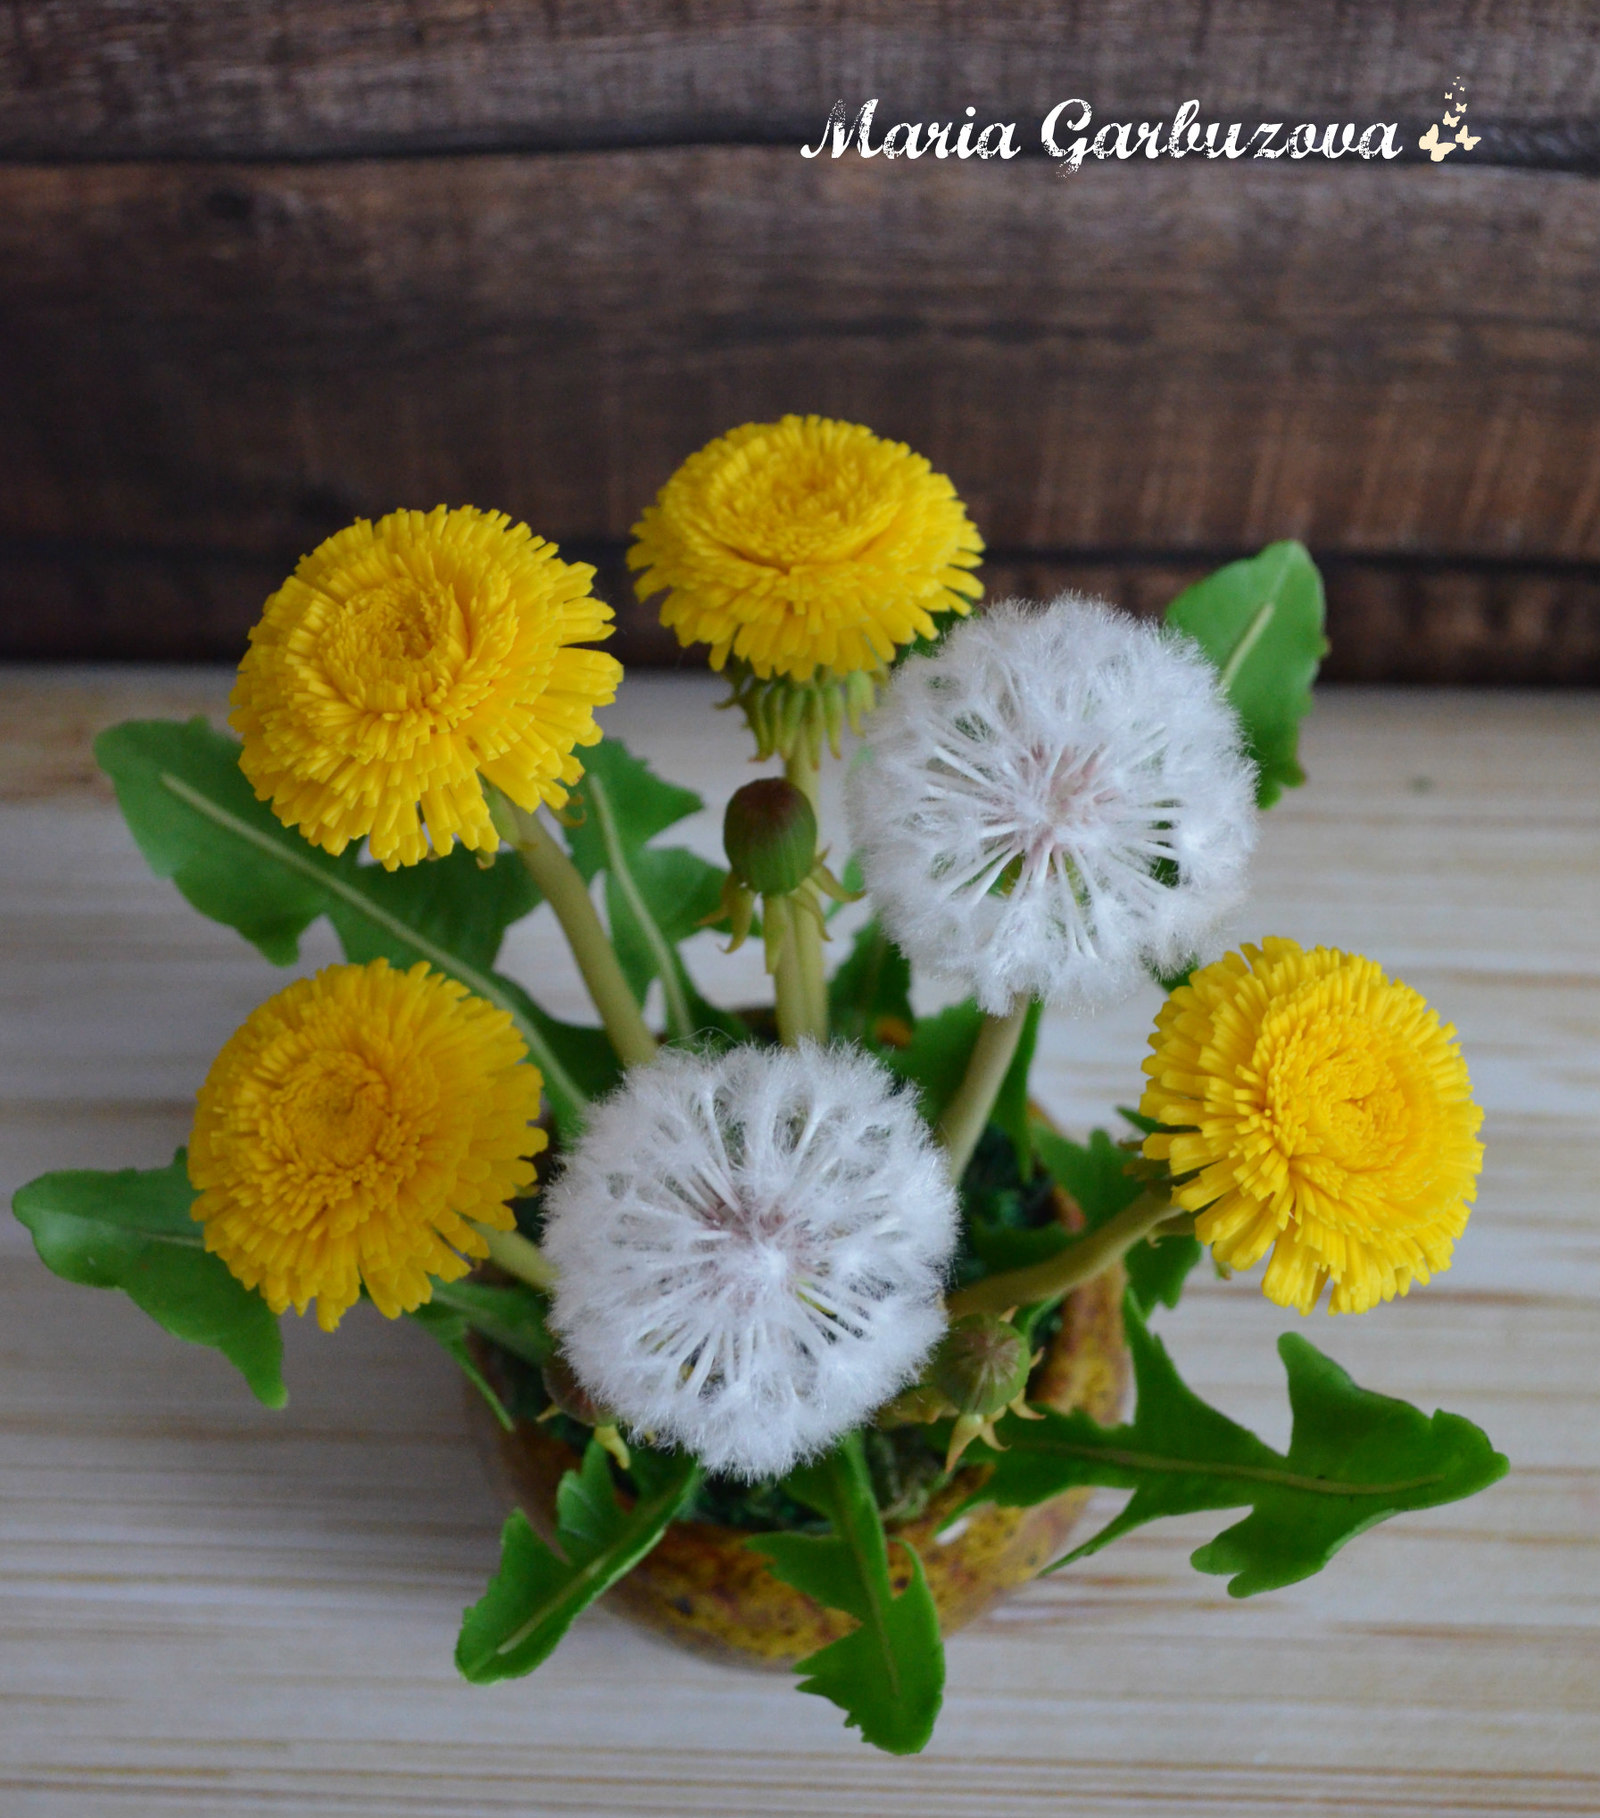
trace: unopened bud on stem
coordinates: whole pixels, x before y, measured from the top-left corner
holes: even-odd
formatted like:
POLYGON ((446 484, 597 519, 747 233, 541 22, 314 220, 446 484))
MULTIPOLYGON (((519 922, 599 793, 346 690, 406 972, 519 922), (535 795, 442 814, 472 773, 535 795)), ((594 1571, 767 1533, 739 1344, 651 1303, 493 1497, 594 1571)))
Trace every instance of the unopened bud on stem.
POLYGON ((817 825, 813 809, 802 791, 782 777, 758 779, 738 789, 728 803, 724 823, 724 846, 732 872, 749 888, 761 896, 785 896, 797 890, 811 874, 816 858, 817 825))
POLYGON ((1031 1350, 1019 1331, 1006 1321, 989 1314, 974 1314, 955 1320, 947 1330, 934 1355, 927 1377, 959 1413, 986 1419, 999 1414, 1025 1391, 1031 1364, 1031 1350))
POLYGON ((1025 1418, 1032 1417, 1025 1400, 1029 1375, 1037 1358, 1020 1332, 1006 1320, 990 1314, 971 1314, 953 1321, 935 1352, 927 1373, 927 1381, 957 1414, 945 1465, 952 1470, 969 1444, 978 1437, 996 1449, 1003 1449, 994 1431, 994 1419, 1008 1410, 1025 1418))

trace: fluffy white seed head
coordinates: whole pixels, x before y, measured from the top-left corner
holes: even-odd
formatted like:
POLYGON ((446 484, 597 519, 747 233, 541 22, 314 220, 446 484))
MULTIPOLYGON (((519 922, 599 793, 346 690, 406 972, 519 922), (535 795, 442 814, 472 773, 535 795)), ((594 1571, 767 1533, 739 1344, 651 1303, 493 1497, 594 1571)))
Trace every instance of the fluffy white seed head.
POLYGON ((753 1480, 776 1476, 858 1424, 911 1378, 945 1327, 940 1287, 956 1238, 956 1197, 914 1102, 876 1061, 858 1051, 807 1044, 798 1049, 739 1047, 713 1058, 673 1052, 629 1073, 621 1090, 594 1110, 580 1144, 546 1197, 545 1248, 558 1273, 551 1319, 579 1381, 631 1429, 682 1445, 712 1470, 753 1480))
POLYGON ((1216 671, 1192 641, 1068 593, 1045 607, 1004 603, 953 630, 937 653, 905 663, 868 726, 868 755, 851 777, 848 796, 852 830, 867 888, 889 934, 916 965, 952 979, 997 1015, 1025 994, 1071 1010, 1105 1006, 1136 989, 1148 966, 1171 971, 1200 953, 1217 922, 1240 898, 1255 830, 1254 775, 1216 671))

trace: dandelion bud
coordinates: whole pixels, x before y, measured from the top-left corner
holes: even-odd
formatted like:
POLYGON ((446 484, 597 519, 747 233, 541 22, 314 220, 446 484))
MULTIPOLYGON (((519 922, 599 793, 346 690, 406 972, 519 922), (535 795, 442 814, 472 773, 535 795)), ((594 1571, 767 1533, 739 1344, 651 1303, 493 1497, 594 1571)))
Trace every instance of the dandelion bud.
POLYGON ((990 1314, 972 1314, 954 1321, 936 1349, 928 1374, 929 1383, 960 1415, 975 1416, 982 1422, 1000 1413, 1025 1392, 1033 1355, 1021 1333, 1007 1321, 990 1314))
POLYGON ((764 896, 784 896, 793 892, 810 876, 816 857, 817 825, 812 806, 803 792, 782 777, 755 780, 736 791, 729 802, 724 819, 724 846, 732 871, 754 891, 764 896))

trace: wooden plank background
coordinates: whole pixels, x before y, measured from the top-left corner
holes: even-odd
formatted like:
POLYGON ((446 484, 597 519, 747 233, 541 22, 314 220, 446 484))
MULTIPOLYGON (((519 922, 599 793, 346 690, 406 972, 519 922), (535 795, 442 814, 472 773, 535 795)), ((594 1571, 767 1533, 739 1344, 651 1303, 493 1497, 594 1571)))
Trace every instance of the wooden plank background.
POLYGON ((574 0, 547 6, 494 4, 494 0, 293 0, 177 0, 128 6, 123 0, 37 0, 14 8, 0 47, 0 79, 8 95, 0 152, 23 158, 334 156, 676 143, 810 141, 836 95, 883 97, 883 118, 958 117, 967 103, 1000 117, 1041 116, 1058 100, 1084 93, 1101 113, 1159 114, 1194 92, 1224 117, 1407 119, 1420 131, 1434 115, 1434 91, 1463 76, 1471 90, 1473 123, 1494 158, 1579 166, 1594 161, 1600 98, 1600 21, 1582 0, 1416 0, 1404 7, 1316 0, 1287 9, 1271 0, 1178 0, 1160 7, 1137 0, 992 0, 981 6, 946 0, 909 7, 892 0, 574 0))
POLYGON ((1116 598, 1152 603, 1169 577, 1294 534, 1329 562, 1335 676, 1592 682, 1600 675, 1600 18, 1581 0, 1270 5, 1266 1, 902 7, 879 0, 756 0, 737 8, 647 0, 537 8, 442 0, 188 0, 30 0, 0 40, 0 655, 188 657, 235 654, 265 595, 303 550, 355 515, 445 499, 503 506, 602 568, 635 662, 672 654, 620 573, 627 530, 679 459, 729 424, 797 408, 851 417, 911 443, 954 477, 992 548, 990 591, 1069 584, 1091 571, 1116 598), (801 159, 834 98, 880 97, 880 118, 1012 117, 1027 145, 1052 102, 1081 93, 1106 117, 1162 117, 1193 94, 1209 119, 1399 120, 1410 163, 1106 163, 1065 178, 1036 155, 1006 165, 801 159), (1416 162, 1416 135, 1459 74, 1480 146, 1439 166, 1416 162))
MULTIPOLYGON (((1600 1811, 1600 1153, 1594 1110, 1600 1079, 1600 812, 1592 784, 1600 709, 1593 696, 1342 690, 1323 698, 1307 725, 1309 784, 1267 817, 1243 934, 1277 931, 1370 952, 1458 1024, 1487 1119, 1483 1189, 1453 1269, 1405 1302, 1357 1319, 1302 1322, 1267 1305, 1251 1280, 1197 1281, 1160 1327, 1197 1390, 1281 1445, 1287 1426, 1274 1334, 1298 1325, 1367 1383, 1478 1419, 1513 1458, 1512 1476, 1479 1499, 1393 1521, 1356 1541, 1317 1579, 1241 1604, 1185 1563, 1217 1518, 1162 1523, 1019 1595, 951 1645, 948 1707, 928 1755, 897 1763, 862 1748, 829 1708, 778 1679, 690 1660, 600 1610, 584 1618, 538 1678, 484 1690, 458 1683, 449 1658, 459 1614, 492 1569, 502 1505, 478 1463, 453 1370, 416 1330, 357 1311, 333 1339, 289 1320, 289 1409, 261 1411, 222 1361, 169 1339, 122 1300, 54 1282, 9 1219, 0 1238, 0 1808, 8 1818, 394 1818, 394 1814, 872 1814, 872 1818, 1174 1818, 1243 1813, 1409 1818, 1600 1811)), ((146 873, 87 754, 95 729, 129 714, 222 713, 229 677, 218 671, 0 675, 0 1191, 54 1166, 159 1165, 186 1134, 195 1086, 226 1034, 285 977, 146 873)), ((608 726, 718 803, 747 748, 702 677, 630 678, 608 726)), ((1129 1096, 1155 1000, 1147 996, 1088 1021, 1047 1020, 1037 1081, 1044 1103, 1076 1132, 1129 1096)), ((584 1014, 578 984, 541 912, 514 933, 505 962, 559 1014, 584 1014)), ((698 976, 735 999, 759 988, 758 954, 719 959, 709 934, 692 955, 698 976)), ((306 940, 306 967, 335 956, 320 928, 306 940)), ((689 829, 701 851, 715 852, 715 812, 689 829)))

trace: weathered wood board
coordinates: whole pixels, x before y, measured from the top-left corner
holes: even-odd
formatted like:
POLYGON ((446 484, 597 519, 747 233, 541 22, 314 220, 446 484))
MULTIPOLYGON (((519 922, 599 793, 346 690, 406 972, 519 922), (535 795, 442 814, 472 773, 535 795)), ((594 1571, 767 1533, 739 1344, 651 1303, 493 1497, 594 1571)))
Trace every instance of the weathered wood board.
MULTIPOLYGON (((1593 697, 1341 691, 1323 697, 1306 730, 1310 783, 1267 818, 1244 935, 1277 931, 1365 950, 1422 990, 1459 1027, 1487 1115, 1483 1190, 1453 1270, 1400 1306, 1301 1328, 1368 1382, 1479 1419, 1513 1458, 1512 1476, 1479 1500, 1393 1522, 1357 1541, 1318 1579, 1242 1604, 1185 1564, 1208 1522, 1165 1523, 1023 1593, 951 1645, 949 1705, 932 1750, 911 1763, 876 1757, 782 1680, 701 1664, 596 1612, 536 1680, 475 1691, 450 1666, 455 1623, 493 1563, 500 1509, 474 1454, 451 1367, 415 1331, 356 1316, 331 1340, 291 1320, 288 1411, 260 1411, 223 1362, 170 1340, 119 1299, 55 1283, 9 1220, 0 1242, 0 1805, 7 1818, 371 1818, 549 1814, 870 1813, 888 1818, 1193 1818, 1194 1813, 1589 1814, 1600 1808, 1600 1154, 1594 1112, 1600 1077, 1600 815, 1593 784, 1600 714, 1593 697)), ((157 1165, 186 1134, 195 1084, 233 1024, 285 980, 235 936, 203 922, 141 866, 86 752, 93 730, 127 714, 222 713, 229 677, 219 672, 104 672, 0 677, 0 1191, 52 1166, 157 1165)), ((1273 1334, 1290 1323, 1245 1281, 1200 1281, 1160 1327, 1199 1390, 1280 1443, 1287 1429, 1273 1334)), ((746 755, 731 715, 708 715, 704 678, 633 678, 607 721, 660 766, 718 799, 746 755)), ((1044 1102, 1074 1130, 1130 1097, 1153 999, 1087 1022, 1048 1022, 1039 1079, 1044 1102)), ((560 1013, 582 1014, 577 980, 537 916, 514 935, 506 962, 560 1013)), ((693 958, 701 978, 742 997, 760 984, 753 950, 721 961, 708 935, 693 958)), ((333 958, 332 942, 313 931, 304 964, 333 958)), ((691 836, 714 852, 717 822, 707 813, 691 836)))
POLYGON ((563 155, 238 165, 146 163, 0 167, 0 361, 9 408, 0 435, 1 650, 63 655, 234 650, 267 591, 305 549, 356 515, 443 500, 497 505, 613 563, 638 513, 682 456, 732 423, 798 409, 848 417, 907 441, 952 475, 1002 564, 1100 561, 1136 592, 1143 572, 1296 535, 1333 557, 1334 634, 1361 627, 1362 675, 1592 680, 1600 631, 1600 186, 1579 176, 1494 168, 1111 165, 1064 178, 1042 161, 1003 166, 806 163, 794 148, 704 147, 563 155), (1429 604, 1407 583, 1420 561, 1430 572, 1429 604))
POLYGON ((1049 164, 916 167, 806 162, 790 147, 237 166, 179 165, 0 166, 0 261, 14 418, 0 449, 0 529, 12 536, 72 540, 90 504, 100 537, 274 555, 287 523, 302 537, 397 503, 496 502, 565 539, 622 539, 678 460, 735 421, 809 409, 860 419, 915 446, 952 477, 992 546, 1038 551, 1228 549, 1295 534, 1323 549, 1600 560, 1600 187, 1586 179, 1501 169, 1114 164, 1063 178, 1049 164))
POLYGON ((1550 161, 1594 157, 1600 98, 1600 25, 1584 0, 1411 0, 1309 0, 1288 8, 1268 0, 993 0, 908 7, 891 0, 616 0, 543 6, 470 0, 174 0, 132 7, 116 0, 27 0, 0 39, 0 155, 36 157, 299 156, 728 141, 811 141, 833 98, 882 97, 885 118, 960 119, 970 103, 986 118, 1038 120, 1058 99, 1088 95, 1102 115, 1160 115, 1193 93, 1226 118, 1421 119, 1454 78, 1467 81, 1488 157, 1550 161))

